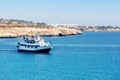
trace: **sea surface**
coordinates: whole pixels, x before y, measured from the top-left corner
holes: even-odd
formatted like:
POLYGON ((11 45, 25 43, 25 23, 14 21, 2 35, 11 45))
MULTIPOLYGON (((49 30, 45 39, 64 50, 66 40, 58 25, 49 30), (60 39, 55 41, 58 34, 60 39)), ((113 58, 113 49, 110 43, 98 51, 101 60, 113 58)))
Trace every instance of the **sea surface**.
POLYGON ((120 32, 86 32, 81 35, 68 36, 62 37, 44 37, 45 41, 50 41, 52 44, 53 48, 50 53, 51 54, 38 54, 34 53, 18 52, 16 48, 17 42, 22 38, 14 38, 0 39, 0 80, 120 80, 120 32))

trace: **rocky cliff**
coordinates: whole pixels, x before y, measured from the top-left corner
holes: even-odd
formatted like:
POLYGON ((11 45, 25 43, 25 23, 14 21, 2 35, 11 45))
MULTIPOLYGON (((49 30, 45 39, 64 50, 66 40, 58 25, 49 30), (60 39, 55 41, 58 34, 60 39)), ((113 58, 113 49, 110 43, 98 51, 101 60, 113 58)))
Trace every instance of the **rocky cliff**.
POLYGON ((51 27, 40 27, 42 28, 34 27, 0 27, 0 36, 1 38, 10 37, 19 37, 25 35, 35 35, 39 33, 41 36, 63 36, 70 35, 81 34, 81 31, 76 29, 71 29, 63 27, 57 27, 59 28, 51 27))

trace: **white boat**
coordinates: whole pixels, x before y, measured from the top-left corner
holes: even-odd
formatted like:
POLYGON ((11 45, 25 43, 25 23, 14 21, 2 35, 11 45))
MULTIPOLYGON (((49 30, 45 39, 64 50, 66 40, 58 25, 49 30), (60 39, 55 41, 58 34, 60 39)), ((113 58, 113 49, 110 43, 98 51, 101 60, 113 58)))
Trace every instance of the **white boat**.
POLYGON ((18 47, 18 51, 31 52, 38 52, 42 53, 40 52, 45 53, 49 53, 49 52, 51 49, 51 44, 49 42, 45 42, 43 38, 38 36, 34 36, 28 37, 30 36, 24 36, 22 41, 20 42, 18 42, 17 49, 18 47))

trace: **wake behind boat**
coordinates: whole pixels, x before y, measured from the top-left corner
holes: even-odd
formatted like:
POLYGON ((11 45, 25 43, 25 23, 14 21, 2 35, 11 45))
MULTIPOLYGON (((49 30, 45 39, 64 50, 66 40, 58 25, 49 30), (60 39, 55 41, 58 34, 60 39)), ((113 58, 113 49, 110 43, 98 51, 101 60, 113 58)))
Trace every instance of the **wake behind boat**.
POLYGON ((31 52, 36 52, 45 53, 49 53, 49 52, 51 49, 51 44, 49 42, 45 42, 43 38, 39 36, 30 36, 32 37, 28 36, 23 36, 23 40, 20 42, 18 42, 17 49, 18 47, 18 51, 31 52))

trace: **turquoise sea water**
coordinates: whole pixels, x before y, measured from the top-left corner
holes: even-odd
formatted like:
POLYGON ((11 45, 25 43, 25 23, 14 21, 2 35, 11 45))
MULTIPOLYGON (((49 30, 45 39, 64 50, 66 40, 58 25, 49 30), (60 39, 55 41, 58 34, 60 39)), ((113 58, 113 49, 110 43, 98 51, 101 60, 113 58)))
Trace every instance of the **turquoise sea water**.
POLYGON ((22 52, 17 52, 16 47, 17 41, 21 38, 17 38, 9 39, 11 38, 4 39, 0 39, 0 80, 120 80, 120 32, 86 32, 81 35, 62 37, 45 37, 45 40, 51 42, 53 46, 53 48, 50 53, 51 54, 39 54, 22 52))

